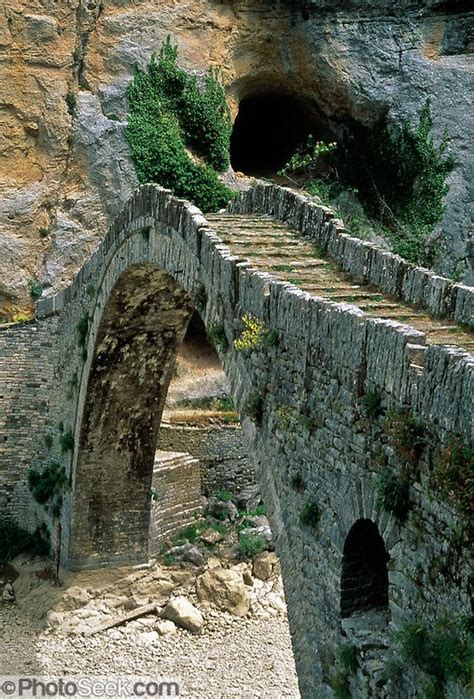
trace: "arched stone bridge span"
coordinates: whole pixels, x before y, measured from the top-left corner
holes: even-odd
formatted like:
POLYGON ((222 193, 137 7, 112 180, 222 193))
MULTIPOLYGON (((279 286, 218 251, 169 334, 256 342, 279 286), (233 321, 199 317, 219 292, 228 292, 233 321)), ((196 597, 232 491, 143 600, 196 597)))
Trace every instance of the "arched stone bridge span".
MULTIPOLYGON (((35 526, 41 517, 27 490, 27 468, 55 461, 65 465, 70 481, 62 512, 62 562, 72 569, 141 561, 147 558, 150 485, 160 419, 177 352, 194 307, 200 312, 217 348, 241 417, 243 430, 269 514, 282 567, 295 655, 303 697, 330 696, 340 644, 350 642, 357 649, 358 675, 345 678, 367 696, 391 695, 381 669, 394 648, 393 630, 416 619, 433 626, 444 616, 468 610, 468 559, 463 547, 464 525, 455 503, 441 494, 436 465, 453 442, 473 445, 472 407, 474 364, 472 353, 472 289, 454 284, 351 237, 326 208, 289 190, 260 185, 234 200, 226 214, 206 220, 196 208, 151 184, 139 189, 72 285, 60 294, 40 301, 35 322, 0 331, 2 399, 0 493, 8 513, 35 526), (409 483, 410 512, 402 523, 380 501, 380 473, 393 475, 396 483, 409 483), (273 339, 252 351, 239 352, 233 347, 246 313, 257 317, 273 339), (319 520, 311 527, 303 515, 311 505, 319 520), (408 318, 418 329, 399 321, 408 318)), ((416 681, 408 672, 391 696, 415 696, 416 681)))

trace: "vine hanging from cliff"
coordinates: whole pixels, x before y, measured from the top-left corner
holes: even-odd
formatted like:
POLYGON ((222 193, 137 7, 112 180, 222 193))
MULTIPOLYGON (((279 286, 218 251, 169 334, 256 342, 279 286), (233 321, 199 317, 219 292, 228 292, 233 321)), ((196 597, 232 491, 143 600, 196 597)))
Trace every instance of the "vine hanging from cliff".
POLYGON ((226 205, 232 195, 232 191, 222 183, 217 174, 227 169, 229 165, 229 150, 231 131, 231 120, 223 86, 215 69, 210 69, 201 81, 189 75, 177 65, 178 51, 168 37, 162 46, 158 57, 154 54, 146 71, 138 70, 127 91, 129 110, 127 137, 130 144, 138 178, 141 183, 156 182, 171 189, 175 195, 187 198, 206 212, 215 211, 226 205))

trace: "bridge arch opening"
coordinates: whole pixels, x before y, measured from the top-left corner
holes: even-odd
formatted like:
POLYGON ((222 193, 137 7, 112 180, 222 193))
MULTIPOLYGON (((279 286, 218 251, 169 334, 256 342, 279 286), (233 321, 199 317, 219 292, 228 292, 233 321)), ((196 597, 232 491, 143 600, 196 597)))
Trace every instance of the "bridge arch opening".
POLYGON ((75 569, 143 562, 148 560, 148 539, 151 484, 159 425, 169 384, 173 375, 177 353, 184 336, 193 308, 189 295, 171 276, 157 266, 145 263, 133 265, 121 275, 111 292, 102 314, 88 378, 73 484, 70 531, 68 546, 68 568, 75 569))
POLYGON ((388 578, 387 565, 389 558, 384 542, 375 523, 367 519, 360 519, 353 525, 348 534, 344 546, 342 563, 341 586, 341 617, 345 618, 371 611, 388 609, 388 578))
POLYGON ((317 140, 335 140, 325 119, 319 116, 311 103, 289 92, 275 91, 263 91, 250 94, 241 100, 234 124, 231 141, 231 162, 233 169, 251 175, 267 175, 275 173, 285 165, 299 146, 305 143, 310 135, 314 135, 317 140))

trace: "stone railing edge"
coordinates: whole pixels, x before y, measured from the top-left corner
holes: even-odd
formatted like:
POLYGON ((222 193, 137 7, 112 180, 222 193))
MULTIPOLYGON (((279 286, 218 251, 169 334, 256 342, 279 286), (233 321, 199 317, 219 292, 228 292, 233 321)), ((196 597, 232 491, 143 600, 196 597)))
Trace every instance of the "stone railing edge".
POLYGON ((361 281, 369 283, 411 305, 422 307, 435 316, 450 318, 463 325, 474 328, 474 287, 466 286, 443 277, 428 269, 414 265, 395 254, 378 247, 373 243, 351 236, 341 220, 337 219, 333 210, 317 202, 313 198, 295 190, 268 183, 259 183, 235 197, 226 208, 229 213, 259 213, 268 214, 291 224, 304 235, 312 239, 323 252, 341 265, 342 269, 361 281))

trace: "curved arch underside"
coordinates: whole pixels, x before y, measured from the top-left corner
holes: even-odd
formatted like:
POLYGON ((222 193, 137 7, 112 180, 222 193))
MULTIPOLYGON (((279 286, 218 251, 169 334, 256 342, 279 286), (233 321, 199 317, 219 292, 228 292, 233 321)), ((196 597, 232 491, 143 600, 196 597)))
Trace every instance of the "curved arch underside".
POLYGON ((129 268, 116 284, 105 307, 97 338, 88 384, 87 397, 82 424, 74 489, 76 494, 73 506, 70 549, 70 564, 75 567, 148 560, 149 500, 153 465, 160 419, 179 347, 192 312, 190 296, 167 273, 155 266, 143 264, 129 268))

